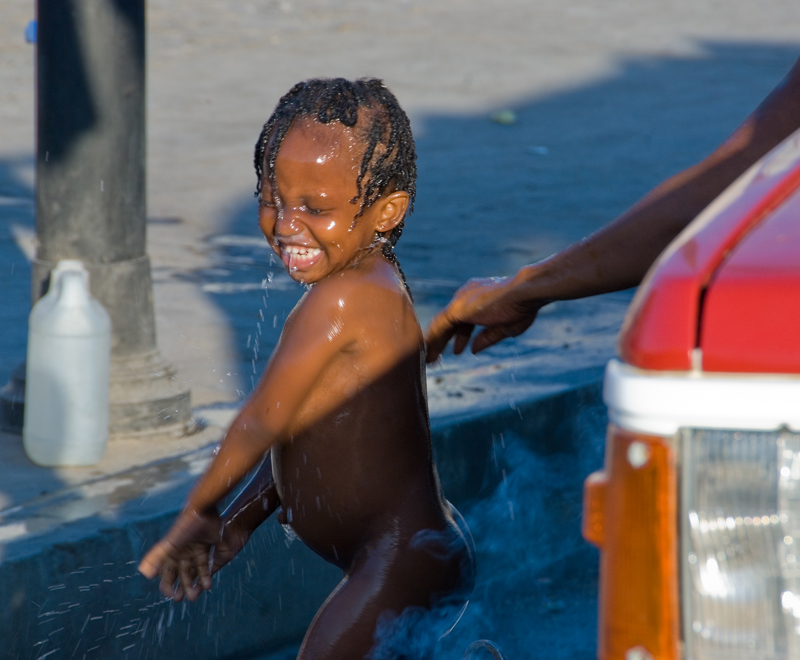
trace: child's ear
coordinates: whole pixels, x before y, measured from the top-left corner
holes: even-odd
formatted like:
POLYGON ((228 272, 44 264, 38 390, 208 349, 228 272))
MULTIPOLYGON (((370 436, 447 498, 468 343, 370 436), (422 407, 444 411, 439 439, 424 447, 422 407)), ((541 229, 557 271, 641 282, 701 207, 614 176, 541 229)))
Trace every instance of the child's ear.
POLYGON ((409 194, 404 191, 397 191, 379 199, 376 203, 378 205, 375 230, 381 233, 390 231, 396 227, 404 218, 409 206, 410 200, 409 194))

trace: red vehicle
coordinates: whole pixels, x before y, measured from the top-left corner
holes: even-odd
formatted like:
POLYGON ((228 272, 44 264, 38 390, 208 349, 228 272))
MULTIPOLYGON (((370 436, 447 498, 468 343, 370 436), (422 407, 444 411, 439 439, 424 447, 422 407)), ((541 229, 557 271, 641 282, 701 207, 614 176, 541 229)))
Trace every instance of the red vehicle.
POLYGON ((800 130, 749 169, 678 237, 652 268, 635 297, 620 335, 619 358, 608 363, 604 388, 609 420, 604 470, 591 475, 585 482, 583 535, 601 549, 598 657, 604 660, 757 660, 800 658, 800 130))

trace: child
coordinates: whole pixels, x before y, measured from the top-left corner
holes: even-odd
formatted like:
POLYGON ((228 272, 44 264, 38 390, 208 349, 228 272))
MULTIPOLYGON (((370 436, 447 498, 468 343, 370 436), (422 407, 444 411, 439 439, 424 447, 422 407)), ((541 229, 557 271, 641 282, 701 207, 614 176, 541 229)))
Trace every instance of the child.
POLYGON ((294 280, 311 286, 287 319, 282 336, 257 387, 229 429, 213 461, 190 495, 186 507, 166 536, 144 557, 139 570, 149 578, 160 574, 162 594, 192 600, 210 586, 210 575, 237 554, 255 527, 281 506, 280 521, 289 525, 312 550, 344 571, 344 579, 318 612, 305 637, 298 657, 304 660, 356 660, 400 657, 392 630, 399 636, 402 620, 448 605, 462 606, 472 587, 473 551, 454 517, 457 513, 443 498, 432 457, 425 385, 423 337, 393 250, 415 196, 416 158, 409 120, 389 90, 378 80, 317 79, 298 84, 282 98, 258 139, 255 155, 260 228, 294 280), (221 519, 215 506, 263 458, 254 478, 221 519))

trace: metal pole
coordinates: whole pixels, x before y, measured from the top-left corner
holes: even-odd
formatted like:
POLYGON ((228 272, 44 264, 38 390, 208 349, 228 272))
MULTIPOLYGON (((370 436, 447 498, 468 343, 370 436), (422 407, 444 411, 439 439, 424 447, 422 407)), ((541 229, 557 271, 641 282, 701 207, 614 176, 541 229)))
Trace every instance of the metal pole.
POLYGON ((145 98, 145 0, 38 0, 37 71, 36 222, 38 245, 32 271, 32 303, 47 291, 49 273, 59 259, 81 259, 89 271, 92 294, 103 304, 112 319, 112 356, 110 402, 110 432, 114 434, 184 432, 191 415, 189 392, 177 381, 174 369, 167 365, 157 350, 149 259, 146 253, 145 98))

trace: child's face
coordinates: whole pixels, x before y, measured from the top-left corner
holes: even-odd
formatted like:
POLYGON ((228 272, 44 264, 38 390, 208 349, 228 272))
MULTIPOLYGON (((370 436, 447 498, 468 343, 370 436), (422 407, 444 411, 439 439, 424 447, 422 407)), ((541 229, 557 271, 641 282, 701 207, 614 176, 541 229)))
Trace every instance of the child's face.
POLYGON ((275 166, 276 190, 272 189, 269 178, 263 177, 259 209, 259 224, 268 241, 285 265, 293 279, 308 284, 316 282, 353 264, 366 254, 376 238, 376 231, 383 231, 381 205, 377 203, 366 209, 361 217, 354 218, 360 209, 360 200, 350 203, 357 194, 357 179, 363 152, 352 131, 338 123, 321 124, 310 119, 298 119, 286 135, 277 155, 275 166))

